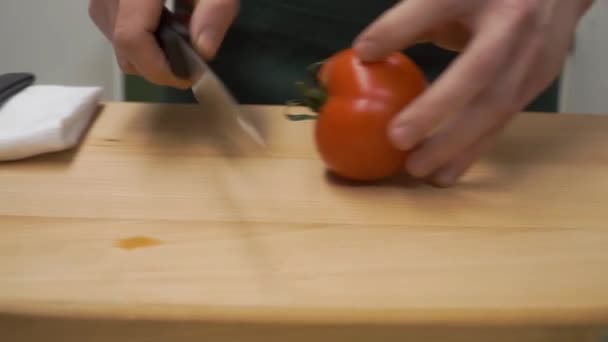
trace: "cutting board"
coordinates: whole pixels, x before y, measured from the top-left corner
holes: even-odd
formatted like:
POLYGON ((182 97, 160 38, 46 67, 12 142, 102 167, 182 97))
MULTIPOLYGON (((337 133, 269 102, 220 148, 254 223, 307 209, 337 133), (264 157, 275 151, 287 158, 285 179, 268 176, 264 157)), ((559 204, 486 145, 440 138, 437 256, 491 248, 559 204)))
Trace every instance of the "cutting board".
POLYGON ((269 146, 259 149, 243 137, 228 141, 209 113, 202 112, 197 106, 106 102, 78 149, 0 165, 0 330, 7 341, 325 341, 551 341, 600 341, 608 326, 608 117, 567 114, 526 113, 519 116, 489 152, 455 188, 440 189, 402 177, 371 185, 349 184, 327 174, 316 153, 313 141, 313 122, 292 122, 284 118, 286 107, 247 106, 262 126, 269 146))

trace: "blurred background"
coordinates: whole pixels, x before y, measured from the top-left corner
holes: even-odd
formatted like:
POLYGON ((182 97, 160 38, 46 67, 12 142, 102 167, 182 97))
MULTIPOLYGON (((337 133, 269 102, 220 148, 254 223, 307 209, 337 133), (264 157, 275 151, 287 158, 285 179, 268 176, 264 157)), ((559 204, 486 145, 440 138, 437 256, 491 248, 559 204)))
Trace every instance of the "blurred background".
MULTIPOLYGON (((104 88, 104 99, 111 101, 155 101, 159 99, 158 89, 135 77, 124 77, 116 65, 110 45, 88 18, 88 1, 64 0, 45 1, 35 0, 20 0, 18 1, 3 1, 0 5, 0 73, 13 72, 31 72, 37 75, 38 84, 86 85, 96 85, 104 88)), ((565 67, 559 83, 558 110, 562 112, 597 113, 608 113, 608 69, 605 65, 608 60, 608 45, 605 40, 608 35, 608 1, 597 1, 579 29, 574 49, 565 67)))

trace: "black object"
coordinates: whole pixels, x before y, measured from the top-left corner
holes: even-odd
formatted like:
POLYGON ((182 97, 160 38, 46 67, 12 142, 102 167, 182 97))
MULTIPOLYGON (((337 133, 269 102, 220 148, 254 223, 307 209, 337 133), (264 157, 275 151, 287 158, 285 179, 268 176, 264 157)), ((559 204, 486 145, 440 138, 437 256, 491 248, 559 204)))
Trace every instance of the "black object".
POLYGON ((186 80, 190 78, 190 71, 188 67, 188 61, 181 44, 185 43, 190 44, 188 28, 179 21, 169 9, 165 8, 162 14, 159 25, 155 34, 156 38, 168 61, 173 73, 178 77, 186 80))
POLYGON ((10 98, 18 93, 24 89, 32 85, 35 81, 35 75, 28 73, 9 73, 7 74, 0 75, 0 104, 4 103, 10 98))

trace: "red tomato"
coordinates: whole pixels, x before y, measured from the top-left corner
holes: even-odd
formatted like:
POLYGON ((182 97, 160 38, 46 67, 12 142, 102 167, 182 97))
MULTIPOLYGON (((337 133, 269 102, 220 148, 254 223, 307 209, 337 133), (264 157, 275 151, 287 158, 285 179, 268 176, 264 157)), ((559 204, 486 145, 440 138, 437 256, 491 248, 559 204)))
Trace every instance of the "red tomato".
POLYGON ((388 127, 391 119, 427 88, 427 82, 423 73, 413 61, 401 53, 393 53, 382 61, 370 63, 364 63, 357 58, 352 50, 348 49, 335 54, 322 65, 317 75, 319 84, 325 94, 324 101, 319 108, 315 129, 315 138, 318 152, 329 170, 341 177, 356 181, 374 181, 393 176, 404 167, 408 153, 395 148, 390 141, 388 135, 388 127))

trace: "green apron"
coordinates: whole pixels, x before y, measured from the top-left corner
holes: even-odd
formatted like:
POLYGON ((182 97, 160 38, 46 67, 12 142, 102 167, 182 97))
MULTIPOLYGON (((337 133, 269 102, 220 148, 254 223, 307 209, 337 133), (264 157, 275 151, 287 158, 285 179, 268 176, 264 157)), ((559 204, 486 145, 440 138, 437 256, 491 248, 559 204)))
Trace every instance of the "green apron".
MULTIPOLYGON (((306 68, 310 65, 326 58, 337 51, 349 47, 356 36, 372 21, 398 1, 394 0, 341 1, 321 0, 242 0, 240 13, 236 21, 229 31, 216 58, 211 65, 228 87, 235 95, 238 101, 245 104, 281 104, 300 97, 294 84, 306 78, 306 68)), ((446 68, 456 55, 430 45, 419 45, 404 51, 422 67, 431 82, 446 68)), ((557 111, 557 83, 542 95, 527 109, 541 111, 557 111)), ((195 101, 191 93, 170 88, 162 88, 162 100, 166 102, 190 103, 195 101)))

